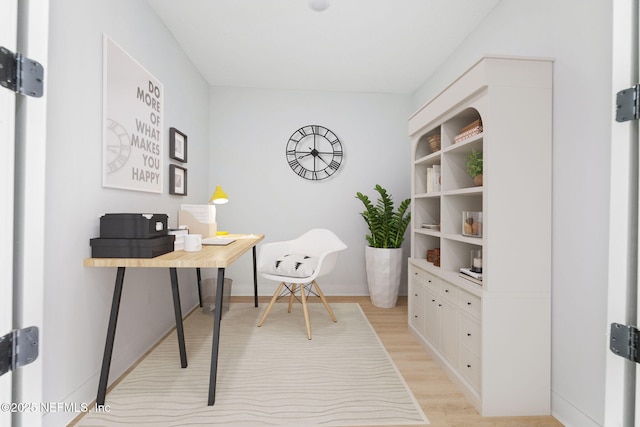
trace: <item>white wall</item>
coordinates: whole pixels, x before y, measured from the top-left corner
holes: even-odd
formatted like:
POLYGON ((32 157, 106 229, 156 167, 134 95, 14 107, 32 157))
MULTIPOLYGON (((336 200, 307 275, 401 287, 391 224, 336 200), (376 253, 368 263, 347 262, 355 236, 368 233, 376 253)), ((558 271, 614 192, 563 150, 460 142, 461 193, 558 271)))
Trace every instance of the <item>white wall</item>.
MULTIPOLYGON (((320 284, 327 295, 367 295, 364 255, 366 225, 358 213, 365 209, 355 195, 359 191, 377 199, 373 187, 379 183, 393 195, 396 205, 410 194, 409 169, 409 139, 407 135, 407 119, 411 111, 411 98, 407 95, 282 91, 216 87, 211 89, 210 106, 211 152, 209 192, 213 191, 216 184, 223 187, 230 197, 230 202, 217 208, 218 228, 232 232, 265 233, 265 242, 294 238, 310 228, 321 227, 332 229, 347 245, 348 249, 340 254, 337 266, 333 273, 323 278, 320 284), (290 136, 299 128, 309 124, 320 124, 334 131, 343 144, 344 160, 338 172, 329 179, 315 182, 300 178, 290 169, 285 156, 285 147, 290 136)), ((251 259, 248 255, 232 266, 227 274, 234 279, 233 294, 252 295, 251 259)), ((259 279, 260 295, 272 295, 277 283, 259 279)), ((406 280, 403 289, 406 295, 406 280)))
MULTIPOLYGON (((106 212, 152 212, 169 214, 169 225, 175 227, 179 203, 196 203, 208 197, 208 86, 146 2, 139 0, 57 0, 51 4, 48 82, 48 131, 46 172, 45 303, 44 323, 41 334, 44 369, 43 402, 90 402, 95 399, 116 270, 112 268, 87 268, 82 265, 83 259, 90 256, 89 239, 99 235, 99 217, 106 212), (107 34, 164 84, 164 194, 159 194, 102 188, 102 121, 103 33, 107 34), (168 192, 168 128, 172 125, 188 135, 189 197, 170 196, 168 192)), ((129 269, 126 274, 110 379, 114 380, 174 325, 169 275, 166 270, 145 270, 129 269)), ((197 303, 194 271, 184 271, 179 273, 183 314, 197 303)), ((44 425, 63 426, 78 413, 52 413, 45 416, 44 425)))
MULTIPOLYGON (((568 426, 591 426, 604 424, 604 382, 607 326, 606 321, 609 202, 611 96, 612 10, 611 2, 596 0, 545 0, 533 2, 528 0, 505 0, 500 3, 492 13, 465 41, 447 61, 414 95, 414 106, 419 107, 483 54, 502 54, 524 56, 554 57, 553 149, 553 220, 552 281, 552 414, 568 426)), ((526 153, 522 154, 522 169, 526 173, 526 153)))

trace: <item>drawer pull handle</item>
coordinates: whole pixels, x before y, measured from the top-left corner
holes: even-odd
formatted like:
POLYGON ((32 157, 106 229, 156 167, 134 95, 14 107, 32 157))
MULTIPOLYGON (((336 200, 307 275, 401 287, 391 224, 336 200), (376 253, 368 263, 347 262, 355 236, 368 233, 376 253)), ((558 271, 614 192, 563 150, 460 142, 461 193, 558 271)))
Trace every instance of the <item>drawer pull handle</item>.
POLYGON ((467 333, 467 336, 470 337, 471 337, 471 333, 467 333))
POLYGON ((466 368, 471 368, 471 365, 469 364, 465 365, 468 367, 466 368))
POLYGON ((471 302, 467 302, 467 305, 470 306, 473 304, 471 302))
POLYGON ((450 291, 447 289, 446 288, 445 293, 448 293, 450 291))

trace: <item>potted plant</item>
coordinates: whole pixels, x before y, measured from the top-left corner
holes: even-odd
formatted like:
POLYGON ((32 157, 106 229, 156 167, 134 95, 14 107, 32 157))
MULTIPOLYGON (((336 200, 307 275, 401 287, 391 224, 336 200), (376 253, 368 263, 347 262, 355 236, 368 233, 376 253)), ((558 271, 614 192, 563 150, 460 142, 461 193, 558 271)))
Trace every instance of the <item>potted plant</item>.
POLYGON ((370 297, 374 306, 385 308, 395 307, 397 300, 402 268, 402 245, 406 230, 410 222, 411 214, 409 210, 410 199, 403 200, 395 212, 392 198, 382 186, 376 184, 375 189, 380 195, 375 206, 366 195, 359 192, 355 196, 364 203, 365 209, 361 214, 369 228, 370 234, 365 236, 369 246, 365 247, 367 279, 370 297))
POLYGON ((467 164, 466 162, 467 171, 474 180, 474 185, 479 186, 483 185, 483 152, 473 149, 468 153, 467 158, 467 164))

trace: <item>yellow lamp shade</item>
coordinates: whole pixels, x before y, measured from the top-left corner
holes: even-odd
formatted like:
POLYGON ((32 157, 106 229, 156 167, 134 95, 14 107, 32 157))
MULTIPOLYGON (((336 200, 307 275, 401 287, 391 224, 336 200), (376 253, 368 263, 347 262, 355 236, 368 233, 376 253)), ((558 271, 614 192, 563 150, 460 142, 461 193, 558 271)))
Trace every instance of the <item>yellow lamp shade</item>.
POLYGON ((228 197, 226 193, 222 190, 221 186, 217 185, 215 190, 209 202, 213 202, 215 204, 224 204, 228 202, 228 197))

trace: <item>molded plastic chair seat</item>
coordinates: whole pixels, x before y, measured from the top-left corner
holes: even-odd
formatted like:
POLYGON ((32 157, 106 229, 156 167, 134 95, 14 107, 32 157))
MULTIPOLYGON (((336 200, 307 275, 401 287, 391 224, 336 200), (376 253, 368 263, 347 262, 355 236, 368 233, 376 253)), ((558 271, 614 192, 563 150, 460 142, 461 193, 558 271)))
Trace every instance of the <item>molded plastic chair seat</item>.
POLYGON ((337 261, 337 252, 348 248, 334 233, 326 229, 312 229, 295 239, 287 241, 268 243, 261 245, 258 261, 258 272, 265 278, 280 282, 278 287, 258 324, 258 328, 263 324, 274 304, 278 299, 288 295, 289 299, 288 312, 291 312, 293 300, 298 298, 296 292, 300 292, 300 302, 302 303, 308 339, 311 339, 311 330, 307 305, 307 296, 313 294, 320 297, 332 320, 336 322, 336 318, 318 284, 316 278, 327 274, 334 268, 337 261))

